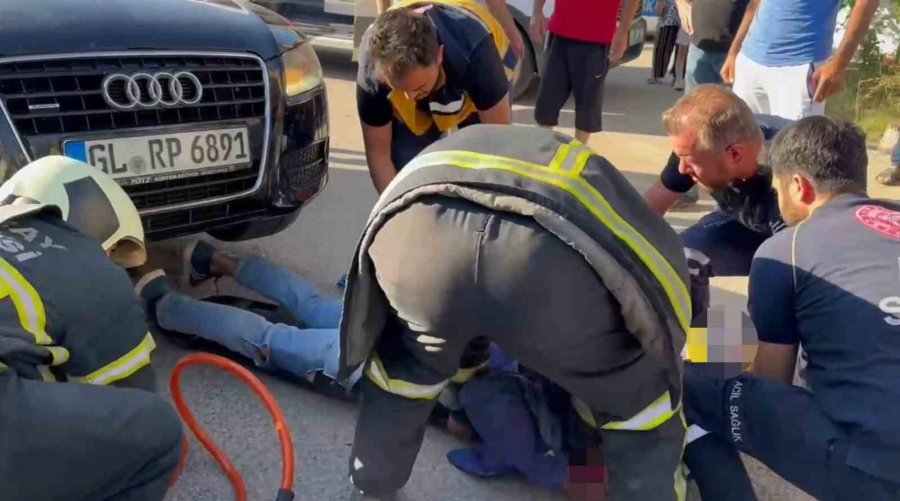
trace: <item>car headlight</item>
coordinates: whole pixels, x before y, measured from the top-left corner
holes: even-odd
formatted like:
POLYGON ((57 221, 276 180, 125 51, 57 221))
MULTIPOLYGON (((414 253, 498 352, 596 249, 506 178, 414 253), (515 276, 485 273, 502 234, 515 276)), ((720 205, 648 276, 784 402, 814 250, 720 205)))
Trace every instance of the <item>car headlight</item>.
POLYGON ((323 73, 320 63, 314 50, 309 43, 301 43, 283 53, 281 57, 284 70, 284 89, 287 97, 293 97, 313 89, 323 83, 323 73))

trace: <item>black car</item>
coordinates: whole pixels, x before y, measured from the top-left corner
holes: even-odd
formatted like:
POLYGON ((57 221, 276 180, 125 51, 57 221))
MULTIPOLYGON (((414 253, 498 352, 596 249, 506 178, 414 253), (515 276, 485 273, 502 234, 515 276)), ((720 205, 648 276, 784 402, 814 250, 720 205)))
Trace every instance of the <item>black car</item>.
POLYGON ((322 190, 326 182, 329 136, 325 89, 320 64, 305 36, 286 19, 264 8, 239 0, 2 0, 0 12, 0 182, 31 160, 48 155, 66 155, 86 161, 111 174, 127 191, 142 214, 148 238, 159 239, 203 232, 228 241, 256 238, 283 230, 296 219, 302 206, 322 190))

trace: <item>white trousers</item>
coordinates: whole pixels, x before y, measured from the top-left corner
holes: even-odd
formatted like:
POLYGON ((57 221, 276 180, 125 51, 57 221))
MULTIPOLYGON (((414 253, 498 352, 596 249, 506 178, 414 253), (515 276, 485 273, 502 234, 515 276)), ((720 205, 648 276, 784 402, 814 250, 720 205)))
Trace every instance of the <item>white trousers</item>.
POLYGON ((740 53, 737 58, 735 69, 735 80, 732 90, 747 103, 754 113, 774 115, 790 120, 796 120, 809 116, 824 115, 825 104, 813 102, 815 87, 812 81, 813 72, 824 63, 822 62, 793 66, 771 67, 758 64, 740 53))

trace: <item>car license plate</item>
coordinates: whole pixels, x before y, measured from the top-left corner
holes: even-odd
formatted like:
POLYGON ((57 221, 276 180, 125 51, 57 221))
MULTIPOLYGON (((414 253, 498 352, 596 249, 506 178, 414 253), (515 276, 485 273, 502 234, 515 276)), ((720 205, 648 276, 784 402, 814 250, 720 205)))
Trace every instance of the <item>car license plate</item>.
POLYGON ((231 171, 249 167, 252 159, 250 151, 247 127, 215 130, 93 140, 71 140, 64 143, 64 155, 85 162, 109 174, 121 184, 128 185, 231 171))

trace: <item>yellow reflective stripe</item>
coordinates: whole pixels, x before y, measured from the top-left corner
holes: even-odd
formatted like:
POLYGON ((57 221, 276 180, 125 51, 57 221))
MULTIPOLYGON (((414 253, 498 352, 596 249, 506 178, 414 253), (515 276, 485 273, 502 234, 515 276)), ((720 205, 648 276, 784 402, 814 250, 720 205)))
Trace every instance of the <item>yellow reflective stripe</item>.
POLYGON ((472 379, 476 374, 484 369, 489 366, 489 361, 486 361, 474 367, 464 368, 458 369, 457 373, 452 377, 450 381, 454 383, 465 383, 472 379))
POLYGON ((564 162, 566 161, 569 156, 570 151, 573 145, 570 144, 561 144, 556 153, 548 166, 549 169, 555 171, 562 171, 564 162))
POLYGON ((126 378, 130 376, 145 366, 150 365, 150 355, 156 346, 151 334, 147 333, 141 343, 127 353, 123 356, 111 363, 85 376, 79 377, 71 377, 72 380, 90 384, 101 385, 107 385, 126 378))
POLYGON ((580 176, 583 170, 590 158, 594 154, 593 150, 586 146, 581 146, 583 147, 578 148, 577 153, 578 153, 577 157, 574 161, 570 173, 575 176, 580 176))
POLYGON ((21 326, 27 332, 33 336, 37 345, 47 348, 52 358, 51 365, 61 365, 68 361, 70 357, 69 351, 65 348, 60 346, 53 346, 54 341, 46 331, 46 312, 42 301, 38 293, 23 275, 4 259, 0 257, 0 299, 7 297, 12 301, 17 312, 21 326))
POLYGON ((677 413, 679 409, 672 409, 671 404, 671 398, 668 391, 643 410, 631 418, 625 421, 611 422, 605 424, 600 428, 611 430, 646 431, 656 428, 677 413))
POLYGON ((670 264, 648 241, 620 216, 597 190, 581 177, 571 173, 557 172, 540 165, 504 157, 460 151, 439 151, 421 155, 413 159, 398 175, 393 182, 397 183, 420 168, 445 165, 469 169, 489 169, 510 172, 562 189, 574 197, 635 253, 654 275, 664 289, 682 329, 687 332, 689 328, 690 304, 687 288, 670 264))
POLYGON ((572 176, 580 176, 591 155, 595 154, 591 148, 576 140, 572 140, 570 143, 561 145, 548 166, 549 170, 566 173, 572 176))
POLYGON ((390 379, 380 359, 377 355, 373 354, 370 361, 367 365, 365 373, 368 378, 380 388, 386 392, 410 399, 426 399, 431 400, 436 399, 448 384, 448 380, 435 385, 420 385, 396 379, 390 379))
POLYGON ((4 289, 14 303, 24 329, 33 335, 38 345, 46 346, 54 342, 45 331, 46 321, 46 314, 41 299, 32 285, 13 267, 4 259, 0 257, 0 281, 4 285, 4 289))
POLYGON ((688 330, 687 341, 687 360, 696 363, 704 363, 708 362, 708 351, 707 328, 692 327, 688 330))

